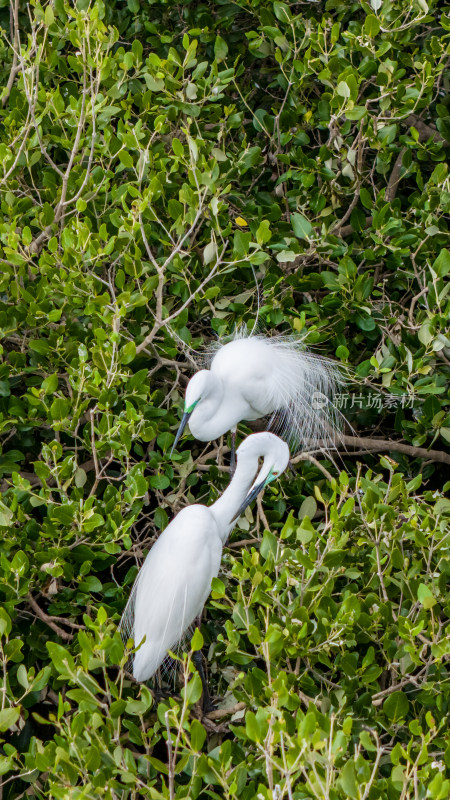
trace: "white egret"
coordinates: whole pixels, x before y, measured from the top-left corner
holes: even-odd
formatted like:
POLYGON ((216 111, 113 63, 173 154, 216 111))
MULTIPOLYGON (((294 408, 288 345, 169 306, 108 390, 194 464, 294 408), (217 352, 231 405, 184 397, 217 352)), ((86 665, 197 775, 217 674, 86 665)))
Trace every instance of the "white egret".
POLYGON ((198 371, 190 380, 186 390, 184 412, 172 449, 176 447, 187 423, 193 436, 202 441, 211 441, 232 430, 232 462, 233 458, 236 427, 241 420, 254 420, 271 415, 268 427, 288 441, 292 450, 303 446, 328 448, 333 445, 340 428, 338 412, 333 402, 333 396, 342 379, 339 367, 331 360, 309 353, 298 338, 291 336, 275 336, 249 335, 238 332, 233 341, 224 344, 218 343, 212 347, 209 368, 198 371))
MULTIPOLYGON (((209 507, 197 504, 182 509, 159 537, 151 549, 137 577, 120 623, 120 628, 127 638, 132 638, 138 650, 133 654, 133 674, 136 680, 142 682, 152 677, 164 660, 168 650, 174 649, 192 624, 200 615, 211 588, 211 580, 218 575, 223 547, 234 525, 234 521, 265 487, 285 470, 289 460, 289 447, 273 433, 263 432, 249 435, 237 449, 237 465, 233 478, 219 499, 209 507), (258 460, 261 456, 263 463, 258 473, 258 460)), ((202 680, 205 705, 209 700, 202 665, 202 657, 200 652, 195 662, 202 680)))

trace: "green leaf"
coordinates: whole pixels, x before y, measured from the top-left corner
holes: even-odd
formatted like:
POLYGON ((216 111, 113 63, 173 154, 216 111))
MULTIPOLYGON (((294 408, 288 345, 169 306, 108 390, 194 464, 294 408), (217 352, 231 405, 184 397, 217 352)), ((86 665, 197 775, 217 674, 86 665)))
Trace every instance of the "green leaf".
POLYGON ((337 88, 337 93, 342 97, 346 99, 350 98, 351 94, 350 88, 348 84, 346 82, 342 81, 338 83, 337 88))
POLYGON ((294 251, 290 250, 283 250, 277 253, 276 258, 279 263, 290 263, 294 261, 297 255, 294 251))
POLYGON ((199 752, 202 748, 206 739, 206 731, 205 729, 198 720, 194 719, 191 724, 190 729, 190 736, 192 749, 199 752))
POLYGON ((317 509, 317 502, 313 496, 309 496, 302 502, 298 515, 299 520, 301 520, 305 517, 307 517, 311 520, 315 516, 317 509))
POLYGON ((0 500, 0 527, 8 527, 11 523, 14 515, 12 511, 0 500))
POLYGON ((176 137, 175 136, 172 140, 172 149, 174 153, 177 157, 183 157, 184 155, 184 149, 183 145, 180 140, 176 137))
POLYGON ((52 394, 57 390, 58 386, 58 376, 55 374, 44 379, 41 386, 43 390, 45 395, 52 394))
POLYGON ((434 336, 431 330, 433 326, 433 320, 427 319, 421 326, 418 332, 418 337, 421 343, 427 346, 433 340, 434 336))
POLYGON ((308 220, 302 214, 298 213, 291 214, 291 221, 294 232, 297 238, 304 239, 308 239, 311 234, 313 230, 312 226, 308 220))
POLYGON ((195 704, 199 700, 202 695, 202 682, 199 674, 196 671, 188 683, 181 691, 181 695, 183 699, 186 699, 186 702, 191 705, 195 704))
POLYGON ((215 39, 214 49, 214 53, 216 61, 220 62, 226 58, 228 51, 228 46, 224 39, 219 35, 215 39))
POLYGON ((50 346, 47 340, 39 339, 41 340, 33 340, 29 342, 30 349, 36 352, 41 355, 47 355, 50 350, 50 346))
POLYGON ((153 76, 148 74, 144 74, 144 79, 146 83, 147 87, 150 91, 159 92, 165 89, 165 85, 164 80, 158 78, 154 78, 153 76))
POLYGON ((439 430, 441 436, 444 440, 445 441, 450 444, 450 427, 441 427, 439 430))
POLYGON ((255 742, 259 742, 261 738, 261 734, 260 729, 256 715, 251 711, 247 711, 245 718, 245 727, 247 735, 250 740, 255 742))
POLYGON ((360 797, 358 787, 358 783, 356 773, 355 763, 353 759, 346 762, 341 772, 338 782, 339 786, 345 793, 346 797, 351 798, 356 800, 360 797))
POLYGON ((221 579, 217 578, 213 578, 211 584, 211 590, 213 599, 217 599, 219 597, 223 597, 225 594, 225 585, 221 579))
POLYGON ((0 636, 4 635, 8 636, 12 629, 12 624, 11 619, 7 612, 4 608, 0 606, 0 636))
POLYGON ((130 153, 129 153, 125 150, 121 150, 119 153, 119 159, 122 164, 126 167, 129 168, 133 167, 134 162, 132 157, 130 153))
POLYGON ((203 256, 204 264, 206 265, 217 259, 217 246, 215 242, 211 240, 206 246, 203 252, 203 256))
POLYGON ((433 268, 436 273, 441 277, 445 277, 450 271, 450 253, 447 249, 442 249, 433 264, 433 268))
POLYGON ((380 23, 378 19, 375 15, 369 14, 366 18, 364 24, 364 28, 368 35, 372 38, 378 34, 380 30, 380 23))
POLYGON ((66 418, 69 414, 70 404, 68 400, 64 398, 56 398, 52 403, 50 407, 50 415, 53 420, 62 420, 66 418))
POLYGON ((170 482, 169 478, 165 475, 155 475, 151 477, 149 482, 151 487, 162 491, 170 486, 170 482))
POLYGON ((191 642, 191 648, 194 652, 201 650, 204 644, 204 640, 201 632, 199 628, 197 627, 194 632, 191 642))
POLYGON ((338 280, 338 278, 335 273, 325 270, 320 273, 320 276, 323 282, 324 286, 332 291, 340 291, 341 285, 338 280))
POLYGON ((76 487, 78 488, 82 488, 85 484, 87 480, 87 475, 84 469, 78 467, 75 473, 74 479, 76 487))
POLYGON ((60 674, 67 676, 73 673, 75 669, 74 662, 72 657, 66 648, 54 642, 47 641, 46 646, 48 651, 53 665, 60 674))
POLYGON ((122 347, 121 352, 121 357, 122 363, 127 364, 131 363, 135 359, 136 355, 136 345, 134 341, 130 341, 122 347))
POLYGON ((409 702, 406 695, 401 691, 396 691, 387 697, 383 704, 383 710, 390 721, 397 722, 405 718, 409 710, 409 702))
POLYGON ((20 716, 20 708, 16 707, 8 707, 0 710, 0 732, 4 732, 10 728, 16 723, 20 716))
POLYGON ((48 3, 45 10, 44 17, 44 21, 46 26, 51 26, 53 23, 55 18, 53 8, 51 4, 52 3, 48 3))
POLYGON ((363 204, 366 209, 371 209, 373 205, 373 198, 369 191, 365 188, 361 187, 359 194, 360 194, 361 203, 363 204))
POLYGON ((267 220, 262 220, 256 232, 256 237, 258 244, 262 245, 266 243, 270 240, 272 235, 270 229, 270 222, 267 220))
POLYGON ((101 592, 103 587, 99 579, 92 575, 88 575, 84 580, 80 582, 79 587, 81 591, 90 592, 101 592))
POLYGON ((32 240, 32 234, 30 229, 29 226, 24 226, 22 233, 22 240, 25 246, 29 246, 31 244, 32 240))
POLYGON ((83 522, 83 528, 86 532, 90 532, 99 526, 104 524, 104 520, 102 516, 98 513, 94 513, 83 522))
POLYGON ((434 606, 437 602, 432 592, 429 587, 422 583, 418 586, 417 598, 424 608, 428 610, 434 606))

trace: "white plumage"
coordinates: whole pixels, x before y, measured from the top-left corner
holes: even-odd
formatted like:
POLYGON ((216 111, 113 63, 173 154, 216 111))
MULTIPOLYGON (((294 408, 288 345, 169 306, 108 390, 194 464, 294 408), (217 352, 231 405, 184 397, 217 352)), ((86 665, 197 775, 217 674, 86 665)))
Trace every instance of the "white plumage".
POLYGON ((237 450, 237 466, 233 478, 220 498, 210 507, 197 504, 181 510, 160 536, 148 554, 135 582, 120 624, 121 631, 139 647, 133 658, 133 674, 137 681, 147 681, 163 662, 168 650, 173 650, 186 631, 200 614, 210 591, 212 578, 218 575, 223 547, 234 524, 234 520, 266 485, 285 470, 289 459, 289 447, 272 433, 265 432, 248 436, 237 450), (263 464, 256 478, 259 457, 263 457, 263 464))
POLYGON ((134 628, 131 634, 134 641, 139 644, 146 636, 146 641, 134 655, 133 674, 137 681, 144 681, 151 677, 164 660, 168 650, 174 648, 193 621, 201 612, 210 591, 211 579, 218 574, 222 551, 222 545, 215 519, 205 506, 193 505, 182 510, 161 535, 152 548, 139 574, 134 595, 134 628), (205 547, 206 535, 209 541, 205 547))
POLYGON ((340 415, 333 402, 333 397, 342 380, 339 366, 328 359, 309 353, 296 336, 282 336, 268 337, 238 333, 234 340, 225 344, 217 343, 210 350, 209 368, 198 371, 189 382, 186 390, 184 414, 174 443, 175 447, 188 420, 192 435, 202 441, 210 441, 235 428, 241 420, 254 420, 270 415, 269 427, 288 441, 292 448, 318 446, 326 449, 334 445, 340 429, 340 415))

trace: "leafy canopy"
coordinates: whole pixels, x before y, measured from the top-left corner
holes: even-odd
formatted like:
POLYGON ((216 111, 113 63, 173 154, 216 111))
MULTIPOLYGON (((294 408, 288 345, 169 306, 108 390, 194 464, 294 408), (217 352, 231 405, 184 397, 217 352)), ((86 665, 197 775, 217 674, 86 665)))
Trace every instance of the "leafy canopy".
POLYGON ((0 134, 0 415, 2 500, 0 506, 1 772, 3 800, 17 798, 278 798, 352 800, 447 798, 450 790, 448 725, 449 501, 444 496, 443 464, 449 463, 450 417, 446 388, 450 362, 448 272, 449 20, 438 0, 291 3, 257 0, 213 3, 165 2, 13 2, 0 1, 2 103, 0 134), (148 687, 131 682, 117 624, 138 568, 153 541, 176 511, 189 502, 211 503, 227 483, 227 457, 188 438, 174 457, 169 456, 195 349, 245 322, 253 324, 258 306, 262 330, 301 333, 316 350, 353 367, 353 382, 342 408, 362 440, 355 458, 349 440, 332 461, 299 454, 295 479, 289 474, 264 493, 264 514, 248 511, 233 536, 192 649, 203 646, 219 711, 201 719, 199 677, 185 653, 176 690, 156 703, 148 687))

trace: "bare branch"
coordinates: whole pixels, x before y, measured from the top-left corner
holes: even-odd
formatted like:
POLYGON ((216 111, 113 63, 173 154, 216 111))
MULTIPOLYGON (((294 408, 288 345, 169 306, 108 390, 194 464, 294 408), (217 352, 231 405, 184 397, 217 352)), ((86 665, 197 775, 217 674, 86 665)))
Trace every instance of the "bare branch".
POLYGON ((399 452, 416 458, 420 458, 443 463, 450 464, 450 454, 443 451, 435 450, 429 450, 393 440, 390 440, 343 435, 341 438, 342 443, 351 447, 364 448, 367 452, 371 451, 376 452, 399 452))
MULTIPOLYGON (((137 346, 136 351, 137 354, 147 347, 152 341, 159 330, 167 325, 183 312, 190 304, 193 300, 196 294, 202 291, 209 281, 213 278, 222 262, 224 254, 228 245, 228 241, 227 239, 221 253, 216 263, 209 274, 201 283, 190 295, 186 301, 179 308, 163 321, 156 321, 151 331, 139 345, 137 346)), ((177 247, 179 248, 180 242, 177 247)), ((168 260, 164 263, 167 264, 168 260)))
POLYGON ((69 642, 73 639, 73 635, 65 631, 53 621, 53 619, 44 612, 29 592, 27 598, 29 604, 35 613, 37 617, 52 629, 59 637, 65 641, 69 642))

